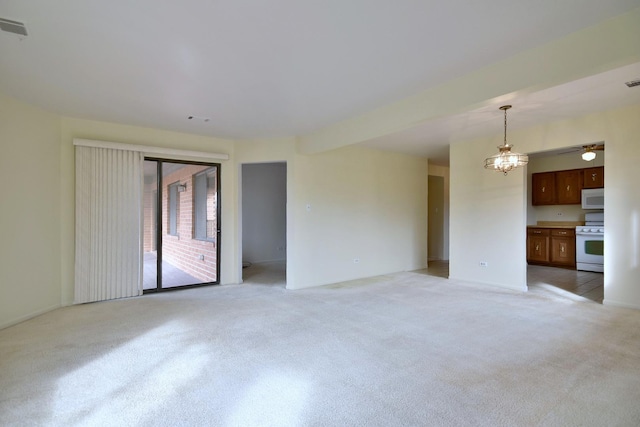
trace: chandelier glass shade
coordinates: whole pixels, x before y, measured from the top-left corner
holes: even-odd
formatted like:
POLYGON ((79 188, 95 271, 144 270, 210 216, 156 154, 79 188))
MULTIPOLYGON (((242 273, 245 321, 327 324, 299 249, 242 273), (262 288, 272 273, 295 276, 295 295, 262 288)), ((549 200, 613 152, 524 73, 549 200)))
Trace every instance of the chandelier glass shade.
POLYGON ((507 135, 507 110, 511 108, 511 105, 506 105, 499 108, 504 111, 504 140, 503 145, 496 147, 499 149, 499 153, 485 159, 485 168, 501 172, 505 175, 510 171, 516 168, 524 166, 528 163, 528 155, 512 152, 511 150, 513 146, 507 143, 506 133, 507 135))

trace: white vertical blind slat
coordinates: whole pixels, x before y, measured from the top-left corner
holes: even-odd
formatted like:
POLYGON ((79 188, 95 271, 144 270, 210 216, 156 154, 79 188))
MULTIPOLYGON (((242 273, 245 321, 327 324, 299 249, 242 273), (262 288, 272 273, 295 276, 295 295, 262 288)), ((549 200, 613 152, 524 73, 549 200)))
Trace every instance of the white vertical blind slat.
POLYGON ((142 168, 143 156, 141 152, 79 146, 76 146, 76 254, 75 303, 79 303, 142 295, 142 260, 141 251, 142 209, 142 168))

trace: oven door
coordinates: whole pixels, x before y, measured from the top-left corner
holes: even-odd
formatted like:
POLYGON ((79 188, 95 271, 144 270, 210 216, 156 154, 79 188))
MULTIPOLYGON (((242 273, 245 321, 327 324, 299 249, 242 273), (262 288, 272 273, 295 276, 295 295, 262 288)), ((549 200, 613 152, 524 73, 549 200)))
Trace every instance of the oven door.
POLYGON ((577 269, 581 270, 603 272, 604 256, 604 236, 601 234, 576 234, 576 255, 577 269))

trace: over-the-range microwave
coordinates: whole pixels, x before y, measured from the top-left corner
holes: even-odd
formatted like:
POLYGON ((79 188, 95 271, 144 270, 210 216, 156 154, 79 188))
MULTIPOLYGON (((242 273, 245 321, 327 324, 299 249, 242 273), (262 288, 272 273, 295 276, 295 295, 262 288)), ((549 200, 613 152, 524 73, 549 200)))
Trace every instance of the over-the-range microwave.
POLYGON ((604 188, 598 188, 594 189, 583 189, 581 199, 583 209, 604 209, 604 188))

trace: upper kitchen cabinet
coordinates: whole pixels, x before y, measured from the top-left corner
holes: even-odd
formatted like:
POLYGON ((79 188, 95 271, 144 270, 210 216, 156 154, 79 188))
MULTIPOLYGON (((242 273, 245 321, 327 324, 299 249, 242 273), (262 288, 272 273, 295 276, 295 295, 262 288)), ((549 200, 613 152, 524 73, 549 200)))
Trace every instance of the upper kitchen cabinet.
POLYGON ((581 204, 581 193, 583 177, 582 170, 568 170, 566 171, 560 171, 556 172, 556 184, 557 204, 581 204))
POLYGON ((532 173, 532 205, 562 205, 581 204, 581 190, 584 188, 604 188, 604 167, 594 167, 592 168, 576 169, 537 173, 532 173))
POLYGON ((604 166, 599 167, 587 168, 583 170, 583 188, 604 188, 604 166))
POLYGON ((543 173, 536 173, 532 174, 532 205, 550 205, 557 204, 556 199, 556 187, 555 172, 547 172, 543 173))

